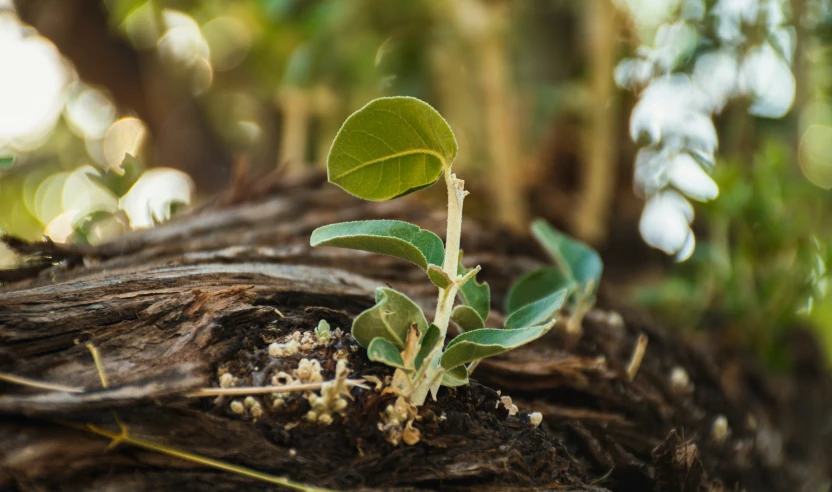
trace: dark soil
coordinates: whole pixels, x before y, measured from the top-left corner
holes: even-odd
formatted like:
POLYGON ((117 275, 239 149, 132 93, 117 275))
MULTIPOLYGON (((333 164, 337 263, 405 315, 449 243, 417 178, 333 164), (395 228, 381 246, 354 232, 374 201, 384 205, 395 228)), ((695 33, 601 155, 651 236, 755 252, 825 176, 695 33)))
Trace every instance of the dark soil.
MULTIPOLYGON (((370 363, 348 333, 352 317, 371 304, 374 287, 386 283, 404 291, 429 309, 435 292, 419 271, 391 258, 334 249, 310 250, 309 232, 324 223, 361 218, 400 218, 441 232, 443 219, 406 200, 377 205, 358 202, 323 184, 319 174, 296 181, 262 181, 256 185, 242 183, 207 206, 154 229, 129 235, 97 248, 10 242, 31 259, 22 269, 4 274, 9 283, 0 290, 0 372, 86 389, 83 393, 47 392, 0 382, 0 490, 272 490, 273 486, 124 444, 108 450, 109 440, 67 424, 96 423, 115 432, 115 414, 135 437, 315 485, 337 489, 418 490, 720 490, 781 491, 820 490, 829 478, 832 410, 829 380, 810 339, 794 336, 792 345, 801 362, 792 373, 777 376, 763 372, 739 354, 722 354, 663 332, 635 313, 598 309, 589 313, 579 343, 568 343, 555 331, 542 340, 480 365, 470 386, 440 391, 438 399, 421 407, 414 427, 421 431, 418 444, 392 446, 378 426, 382 414, 395 398, 372 387, 353 387, 347 408, 327 426, 306 421, 309 403, 302 393, 291 394, 276 408, 271 395, 255 397, 264 414, 233 413, 231 403, 244 397, 196 398, 184 396, 195 389, 218 386, 221 373, 232 373, 238 386, 266 386, 279 371, 290 373, 303 357, 320 361, 324 381, 334 377, 337 357, 347 361, 351 378, 386 377, 388 368, 370 363), (268 356, 268 344, 312 331, 322 318, 329 322, 335 334, 332 341, 281 359, 268 356), (646 355, 631 380, 627 370, 638 338, 647 335, 646 355), (99 349, 110 387, 103 390, 87 342, 99 349), (510 394, 520 411, 512 416, 499 398, 510 394), (538 428, 530 423, 529 412, 540 411, 545 419, 538 428)), ((462 236, 468 264, 481 264, 495 295, 493 317, 499 322, 500 296, 515 277, 543 259, 527 238, 469 223, 462 236)), ((615 291, 607 287, 607 306, 617 305, 615 291)))

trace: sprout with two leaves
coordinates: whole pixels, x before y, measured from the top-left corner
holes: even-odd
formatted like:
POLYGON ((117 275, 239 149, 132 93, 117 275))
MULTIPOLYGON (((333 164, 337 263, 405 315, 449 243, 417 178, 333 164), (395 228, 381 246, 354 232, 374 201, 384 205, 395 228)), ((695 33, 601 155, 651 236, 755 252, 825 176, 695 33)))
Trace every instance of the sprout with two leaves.
POLYGON ((511 287, 506 297, 506 312, 511 312, 523 306, 558 292, 565 292, 571 312, 566 324, 566 333, 574 337, 581 335, 583 317, 594 304, 599 283, 603 269, 603 263, 597 252, 589 246, 558 231, 543 219, 537 219, 532 224, 531 229, 534 237, 555 264, 531 272, 518 279, 511 287))
POLYGON ((381 287, 376 290, 376 305, 357 316, 352 324, 352 335, 367 350, 369 359, 395 367, 392 388, 415 405, 422 405, 430 392, 435 399, 439 385, 456 386, 467 384, 469 373, 481 359, 502 353, 539 338, 555 325, 557 313, 568 295, 565 289, 550 292, 527 303, 516 303, 502 329, 486 328, 485 323, 490 311, 490 287, 475 280, 480 267, 469 269, 461 264, 460 240, 463 200, 468 193, 451 168, 458 151, 456 139, 448 123, 428 104, 410 97, 391 97, 374 100, 348 118, 335 138, 327 160, 328 180, 361 199, 383 201, 400 197, 432 185, 443 177, 448 193, 447 233, 445 243, 435 234, 410 223, 393 220, 356 221, 329 225, 316 229, 311 236, 310 245, 349 248, 394 256, 418 265, 439 289, 434 320, 429 322, 420 308, 405 295, 390 288, 381 287), (451 320, 462 333, 445 345, 445 341, 451 320))

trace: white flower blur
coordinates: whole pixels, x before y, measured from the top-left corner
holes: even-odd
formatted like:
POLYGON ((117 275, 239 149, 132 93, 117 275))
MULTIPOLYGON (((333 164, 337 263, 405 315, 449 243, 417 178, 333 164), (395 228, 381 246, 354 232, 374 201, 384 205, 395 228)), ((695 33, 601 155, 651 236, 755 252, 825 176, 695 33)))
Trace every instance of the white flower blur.
POLYGON ((690 226, 694 216, 692 206, 683 196, 674 191, 664 191, 653 196, 647 201, 640 220, 639 229, 642 236, 648 244, 663 251, 668 254, 676 255, 676 261, 683 261, 689 258, 695 248, 695 239, 690 226))

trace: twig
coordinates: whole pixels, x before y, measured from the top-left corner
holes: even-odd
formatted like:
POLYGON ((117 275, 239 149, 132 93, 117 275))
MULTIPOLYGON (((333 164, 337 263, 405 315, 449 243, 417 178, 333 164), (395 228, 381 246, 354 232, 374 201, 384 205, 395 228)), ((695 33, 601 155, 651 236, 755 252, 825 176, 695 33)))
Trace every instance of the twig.
POLYGON ((68 386, 56 383, 43 382, 28 378, 13 375, 5 373, 0 373, 0 380, 19 385, 51 391, 73 393, 81 393, 85 391, 83 388, 68 386))
POLYGON ((648 338, 645 334, 640 334, 636 342, 634 350, 627 367, 627 374, 629 381, 633 381, 639 369, 645 354, 648 342, 648 338))
POLYGON ((102 385, 105 389, 109 387, 108 382, 104 368, 101 362, 100 354, 97 348, 91 343, 87 343, 86 346, 90 352, 92 356, 102 385))
POLYGON ((287 478, 272 475, 229 463, 161 445, 148 441, 131 437, 128 433, 127 427, 119 423, 120 433, 111 432, 92 424, 80 424, 68 422, 59 422, 60 424, 86 431, 111 439, 114 444, 125 443, 213 468, 229 472, 246 477, 296 490, 307 491, 328 491, 332 489, 315 487, 295 482, 287 478))
MULTIPOLYGON (((232 395, 243 395, 281 393, 300 392, 321 389, 322 385, 330 381, 278 386, 219 388, 203 388, 186 394, 187 397, 203 397, 232 395)), ((347 380, 343 382, 347 385, 359 387, 365 389, 370 389, 370 387, 363 384, 364 380, 361 379, 357 380, 347 380)))

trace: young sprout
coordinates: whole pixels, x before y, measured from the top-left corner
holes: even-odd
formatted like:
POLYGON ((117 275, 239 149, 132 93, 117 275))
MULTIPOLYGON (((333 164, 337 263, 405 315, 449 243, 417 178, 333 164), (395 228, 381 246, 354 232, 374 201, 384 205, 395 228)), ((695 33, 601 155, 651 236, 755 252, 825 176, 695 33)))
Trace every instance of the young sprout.
POLYGON ((542 298, 555 292, 566 291, 567 301, 572 311, 567 323, 566 332, 572 336, 579 336, 582 331, 582 319, 594 304, 596 294, 603 268, 603 264, 597 252, 587 245, 569 237, 555 229, 543 219, 537 219, 532 224, 532 232, 535 238, 552 260, 554 265, 538 269, 527 274, 514 283, 506 296, 506 312, 511 312, 519 307, 542 298))
POLYGON ((566 290, 550 292, 514 309, 502 329, 484 328, 490 309, 490 287, 474 279, 481 267, 467 268, 461 263, 460 239, 464 198, 468 194, 462 181, 451 170, 459 148, 449 124, 428 104, 410 97, 391 97, 374 100, 348 118, 335 138, 327 160, 328 180, 357 197, 372 201, 384 201, 400 197, 429 186, 443 178, 448 194, 448 210, 446 236, 444 243, 436 234, 409 223, 395 220, 358 221, 328 225, 314 230, 310 242, 312 246, 330 246, 355 249, 394 256, 417 265, 439 289, 434 320, 429 322, 420 308, 405 295, 390 288, 381 287, 376 290, 376 305, 356 317, 352 326, 352 335, 367 350, 369 359, 395 367, 392 388, 414 405, 423 405, 428 393, 435 395, 440 385, 455 386, 467 384, 470 369, 483 358, 499 354, 539 338, 554 326, 559 309, 566 298, 566 290), (462 333, 445 345, 448 328, 453 321, 462 333))

